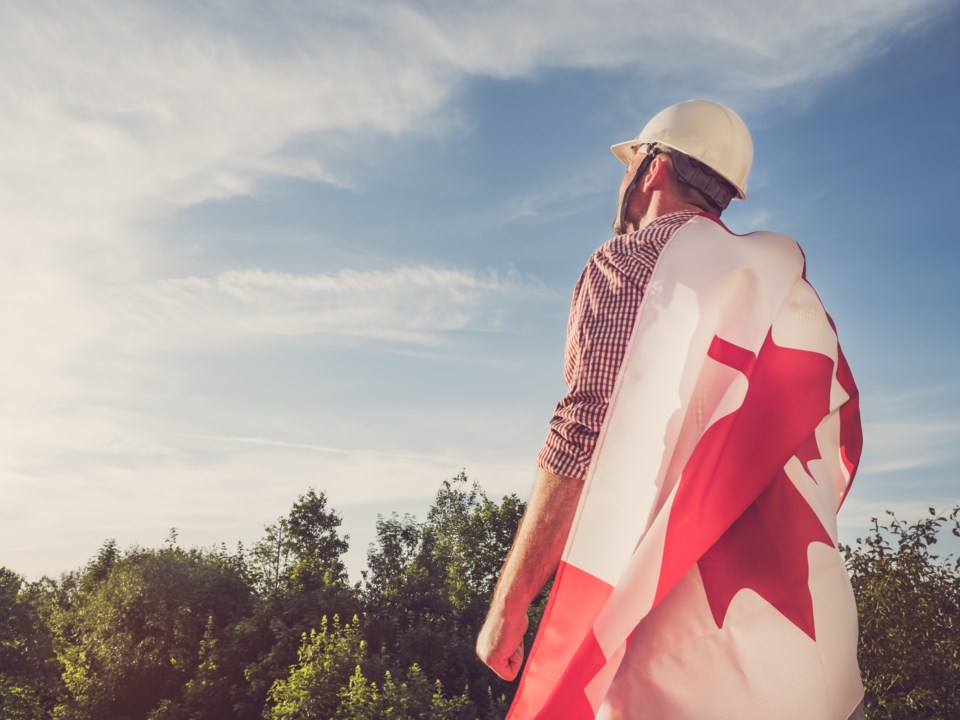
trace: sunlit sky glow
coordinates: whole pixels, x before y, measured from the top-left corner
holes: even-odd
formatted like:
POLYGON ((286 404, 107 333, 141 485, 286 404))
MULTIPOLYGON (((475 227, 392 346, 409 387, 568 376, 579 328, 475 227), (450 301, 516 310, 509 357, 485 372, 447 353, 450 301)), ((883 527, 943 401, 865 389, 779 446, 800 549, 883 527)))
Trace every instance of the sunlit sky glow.
POLYGON ((423 512, 441 481, 463 469, 492 495, 530 492, 535 456, 562 388, 561 361, 570 291, 590 251, 607 239, 622 169, 607 146, 634 135, 655 110, 690 97, 716 98, 738 110, 752 129, 757 153, 748 198, 724 214, 733 230, 773 229, 797 237, 807 253, 809 275, 834 318, 863 396, 866 444, 862 471, 841 515, 843 540, 864 533, 870 517, 888 507, 907 517, 956 503, 960 434, 956 274, 960 253, 949 209, 956 201, 960 163, 960 6, 946 0, 683 3, 601 1, 163 3, 35 2, 0 5, 0 322, 4 349, 0 356, 0 563, 33 578, 78 567, 105 541, 158 546, 174 526, 185 545, 250 543, 308 487, 326 491, 351 536, 350 569, 359 572, 378 512, 423 512))

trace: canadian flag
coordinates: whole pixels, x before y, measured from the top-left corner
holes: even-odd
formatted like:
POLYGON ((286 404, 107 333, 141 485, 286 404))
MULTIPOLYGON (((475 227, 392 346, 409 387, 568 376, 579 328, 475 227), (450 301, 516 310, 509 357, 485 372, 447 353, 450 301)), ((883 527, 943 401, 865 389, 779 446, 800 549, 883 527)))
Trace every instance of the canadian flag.
POLYGON ((856 657, 857 619, 852 590, 837 545, 836 513, 854 476, 862 446, 857 391, 831 321, 805 276, 804 256, 792 238, 765 232, 734 236, 718 221, 700 215, 678 230, 663 251, 646 291, 544 616, 508 720, 657 720, 846 719, 864 694, 856 657))

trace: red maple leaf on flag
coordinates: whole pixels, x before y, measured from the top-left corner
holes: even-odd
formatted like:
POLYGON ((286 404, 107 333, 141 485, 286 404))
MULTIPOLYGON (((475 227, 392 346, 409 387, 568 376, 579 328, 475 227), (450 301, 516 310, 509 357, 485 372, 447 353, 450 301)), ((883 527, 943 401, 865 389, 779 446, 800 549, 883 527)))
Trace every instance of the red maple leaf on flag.
POLYGON ((783 471, 784 465, 812 435, 829 410, 830 391, 834 369, 833 359, 819 353, 777 346, 769 332, 758 354, 715 337, 708 354, 712 359, 741 371, 750 381, 741 408, 715 422, 705 431, 685 467, 669 517, 656 602, 666 594, 695 562, 699 564, 709 604, 719 627, 734 595, 742 589, 751 588, 809 636, 814 637, 813 609, 808 586, 807 548, 812 541, 834 545, 819 519, 783 471))
POLYGON ((700 559, 698 564, 712 614, 718 627, 722 627, 730 602, 741 589, 752 589, 815 641, 815 632, 812 602, 808 585, 807 546, 813 542, 821 542, 831 547, 833 543, 819 519, 785 473, 781 471, 764 492, 700 559))

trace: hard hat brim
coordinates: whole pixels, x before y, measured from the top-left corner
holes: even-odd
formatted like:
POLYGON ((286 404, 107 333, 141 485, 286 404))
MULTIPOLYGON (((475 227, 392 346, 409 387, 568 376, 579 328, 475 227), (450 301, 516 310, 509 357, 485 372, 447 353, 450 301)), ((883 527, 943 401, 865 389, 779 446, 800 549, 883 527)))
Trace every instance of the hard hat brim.
MULTIPOLYGON (((610 147, 612 153, 622 162, 629 167, 635 148, 649 143, 636 138, 630 140, 615 144, 610 147)), ((731 180, 715 170, 712 171, 728 182, 733 187, 736 192, 735 197, 740 200, 745 200, 745 191, 731 180)), ((673 146, 668 143, 659 143, 671 147, 673 146)), ((679 152, 683 152, 676 148, 672 148, 679 152)))
POLYGON ((614 155, 626 165, 629 166, 633 156, 633 151, 639 144, 636 139, 633 139, 612 145, 610 149, 614 155))

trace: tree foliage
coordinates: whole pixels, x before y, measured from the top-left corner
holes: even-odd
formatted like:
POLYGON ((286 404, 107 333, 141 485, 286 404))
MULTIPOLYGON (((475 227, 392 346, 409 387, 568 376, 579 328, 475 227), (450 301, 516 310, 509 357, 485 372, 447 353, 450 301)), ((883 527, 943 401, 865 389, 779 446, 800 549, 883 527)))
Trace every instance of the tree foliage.
POLYGON ((419 667, 415 663, 407 670, 404 680, 395 681, 390 671, 386 672, 380 685, 366 678, 361 667, 358 666, 345 692, 341 692, 337 718, 341 720, 474 720, 478 717, 466 691, 457 696, 447 697, 444 693, 441 681, 437 680, 431 685, 419 667))
POLYGON ((341 516, 328 506, 325 494, 312 489, 298 498, 288 514, 267 527, 265 538, 255 545, 251 554, 254 579, 260 599, 254 612, 242 629, 254 655, 244 667, 250 701, 261 708, 275 680, 286 676, 289 667, 297 662, 303 637, 321 626, 327 616, 351 617, 361 610, 359 592, 350 586, 342 555, 348 550, 348 537, 340 535, 341 516))
POLYGON ((385 658, 371 658, 361 632, 359 618, 355 616, 351 622, 343 626, 335 615, 331 624, 324 618, 321 628, 304 637, 297 666, 292 668, 288 677, 276 682, 270 692, 272 706, 264 716, 268 720, 301 720, 305 718, 333 718, 343 720, 476 720, 477 714, 466 692, 454 697, 446 697, 439 679, 431 684, 417 664, 412 665, 396 679, 392 670, 382 670, 385 658), (370 677, 383 677, 378 682, 370 677))
POLYGON ((476 661, 474 648, 500 568, 510 546, 525 505, 514 495, 505 496, 499 504, 489 499, 476 484, 471 485, 463 472, 443 483, 423 524, 408 516, 381 518, 377 525, 377 545, 370 549, 364 589, 367 608, 367 636, 372 646, 391 658, 398 669, 417 665, 428 677, 439 679, 445 688, 469 688, 470 698, 482 714, 488 710, 492 698, 512 697, 513 686, 498 679, 476 661))
POLYGON ((15 572, 0 566, 0 718, 7 720, 37 720, 48 717, 60 694, 59 676, 61 669, 54 652, 52 636, 41 614, 40 586, 29 586, 15 572))
POLYGON ((912 524, 899 520, 888 511, 889 521, 884 526, 874 517, 872 533, 844 551, 857 600, 860 625, 859 655, 866 691, 866 715, 871 720, 898 720, 960 717, 960 558, 938 557, 932 551, 943 528, 949 528, 954 536, 960 537, 960 505, 945 514, 939 514, 931 507, 928 516, 912 524))
MULTIPOLYGON (((108 540, 85 567, 58 579, 28 583, 7 568, 0 568, 0 719, 5 720, 374 720, 498 720, 504 716, 516 685, 499 680, 476 660, 473 645, 525 505, 513 494, 494 502, 462 473, 442 484, 424 520, 398 515, 379 518, 362 583, 350 586, 343 560, 349 540, 340 533, 341 519, 322 492, 310 490, 297 498, 289 512, 271 524, 251 550, 182 549, 173 530, 163 549, 121 548, 108 540)), ((960 717, 960 561, 933 554, 938 538, 947 528, 960 538, 960 506, 910 524, 891 517, 885 526, 875 520, 871 535, 844 550, 860 613, 860 655, 870 720, 960 717)), ((546 599, 547 588, 531 612, 529 647, 546 599)))
POLYGON ((252 598, 241 560, 219 552, 187 551, 174 546, 160 550, 133 549, 121 557, 107 544, 64 599, 60 625, 63 678, 70 699, 60 711, 62 717, 106 717, 122 720, 145 718, 164 701, 179 697, 202 663, 200 651, 205 638, 234 624, 251 611, 252 598))
POLYGON ((355 616, 352 622, 342 626, 338 617, 334 616, 332 622, 322 617, 319 630, 311 630, 309 635, 304 635, 299 651, 299 663, 290 672, 289 677, 276 681, 270 691, 269 699, 272 706, 263 716, 269 720, 298 720, 302 718, 333 718, 337 716, 342 690, 355 670, 366 661, 365 645, 358 628, 359 620, 355 616))
POLYGON ((317 493, 312 487, 296 501, 288 515, 267 526, 264 538, 254 545, 251 555, 251 567, 260 590, 268 595, 293 590, 304 590, 333 583, 347 583, 347 573, 341 557, 348 549, 349 537, 338 534, 342 519, 337 512, 327 507, 327 498, 323 492, 317 493))

